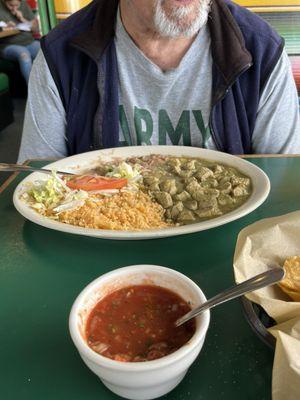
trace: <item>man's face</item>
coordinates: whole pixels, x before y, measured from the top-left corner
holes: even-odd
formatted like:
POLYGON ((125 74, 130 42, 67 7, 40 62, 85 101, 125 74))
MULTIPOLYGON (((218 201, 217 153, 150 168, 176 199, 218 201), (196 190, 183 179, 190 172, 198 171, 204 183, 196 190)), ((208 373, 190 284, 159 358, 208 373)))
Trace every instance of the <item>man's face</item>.
POLYGON ((126 0, 127 4, 134 8, 136 14, 150 23, 156 32, 163 36, 167 37, 192 36, 206 23, 211 0, 126 0))

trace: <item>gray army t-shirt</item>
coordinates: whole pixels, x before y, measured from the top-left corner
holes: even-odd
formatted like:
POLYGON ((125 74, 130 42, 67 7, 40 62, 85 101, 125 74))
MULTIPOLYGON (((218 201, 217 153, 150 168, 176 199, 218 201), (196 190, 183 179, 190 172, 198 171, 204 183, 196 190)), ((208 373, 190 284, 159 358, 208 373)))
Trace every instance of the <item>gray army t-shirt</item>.
MULTIPOLYGON (((202 29, 177 69, 164 73, 143 55, 130 39, 123 27, 119 25, 116 43, 120 75, 120 144, 127 144, 150 143, 155 144, 160 143, 189 144, 211 148, 216 148, 207 129, 210 111, 211 83, 211 68, 210 39, 207 29, 202 29), (130 47, 130 52, 126 54, 127 47, 123 47, 122 42, 130 47), (137 65, 132 65, 135 59, 141 60, 137 65)), ((31 73, 21 146, 18 161, 22 162, 27 159, 37 157, 63 157, 67 156, 66 120, 65 111, 58 92, 42 52, 40 51, 33 65, 31 73)), ((254 132, 252 139, 253 151, 258 154, 275 153, 300 153, 300 130, 298 98, 287 53, 283 52, 268 81, 261 95, 254 132)))
POLYGON ((144 55, 134 43, 125 30, 118 13, 115 42, 118 60, 120 112, 120 144, 131 145, 182 145, 215 148, 210 137, 208 125, 211 106, 212 62, 209 31, 206 26, 201 30, 177 68, 164 72, 144 55))

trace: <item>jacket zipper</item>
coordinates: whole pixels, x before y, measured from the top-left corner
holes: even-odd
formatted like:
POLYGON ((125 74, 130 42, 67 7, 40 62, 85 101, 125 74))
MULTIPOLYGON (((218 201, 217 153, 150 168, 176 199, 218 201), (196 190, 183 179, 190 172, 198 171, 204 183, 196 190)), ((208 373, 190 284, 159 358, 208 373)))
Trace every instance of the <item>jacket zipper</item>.
POLYGON ((100 97, 100 88, 101 90, 100 83, 101 73, 100 68, 101 70, 101 62, 96 60, 89 51, 73 43, 72 46, 73 47, 86 55, 92 60, 96 63, 97 69, 97 81, 96 83, 99 95, 99 103, 97 108, 96 111, 93 124, 93 129, 92 142, 89 147, 89 150, 93 150, 101 148, 102 146, 100 139, 102 132, 100 132, 99 136, 94 133, 97 132, 96 126, 100 126, 100 130, 101 128, 102 116, 100 112, 101 109, 103 105, 103 100, 101 95, 100 97))
POLYGON ((223 100, 230 89, 239 77, 250 68, 253 64, 254 63, 248 63, 232 80, 227 86, 225 90, 224 91, 214 103, 211 109, 211 111, 209 121, 209 125, 211 133, 211 135, 216 145, 218 151, 223 151, 222 147, 219 142, 214 130, 213 126, 212 121, 213 110, 216 105, 223 100))

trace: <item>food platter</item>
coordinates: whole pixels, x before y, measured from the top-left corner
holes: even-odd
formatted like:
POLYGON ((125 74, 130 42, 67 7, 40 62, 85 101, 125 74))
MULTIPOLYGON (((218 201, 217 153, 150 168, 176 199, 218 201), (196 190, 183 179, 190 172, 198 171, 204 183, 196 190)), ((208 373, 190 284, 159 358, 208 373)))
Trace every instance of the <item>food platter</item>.
POLYGON ((45 168, 49 169, 75 173, 80 174, 90 169, 96 168, 100 161, 102 162, 111 161, 118 158, 124 159, 130 157, 137 157, 155 154, 180 157, 195 157, 217 162, 236 168, 251 179, 252 185, 252 191, 251 195, 246 202, 236 209, 232 211, 215 218, 186 225, 156 229, 135 231, 128 231, 84 228, 67 224, 51 219, 39 214, 21 199, 20 196, 26 185, 44 177, 43 173, 36 172, 31 174, 22 181, 17 187, 14 194, 13 201, 16 208, 25 218, 37 224, 51 229, 74 234, 83 235, 108 239, 128 240, 160 238, 191 233, 213 228, 222 225, 240 218, 250 213, 262 204, 268 196, 270 189, 270 182, 267 176, 262 170, 251 163, 239 157, 216 151, 193 147, 175 146, 133 146, 93 151, 65 158, 45 166, 45 168))

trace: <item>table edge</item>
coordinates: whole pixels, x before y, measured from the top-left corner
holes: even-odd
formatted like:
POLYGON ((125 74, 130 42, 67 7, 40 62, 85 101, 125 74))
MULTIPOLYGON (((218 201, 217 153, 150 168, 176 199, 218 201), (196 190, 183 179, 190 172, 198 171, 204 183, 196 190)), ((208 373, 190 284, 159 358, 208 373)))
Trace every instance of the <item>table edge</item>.
POLYGON ((8 37, 13 36, 20 33, 21 31, 17 29, 10 29, 8 30, 0 31, 0 39, 8 37))
MULTIPOLYGON (((17 177, 20 172, 15 172, 7 179, 6 179, 0 187, 0 194, 6 189, 13 180, 17 177)), ((28 165, 30 162, 35 161, 43 161, 43 160, 51 162, 53 161, 57 161, 59 159, 55 158, 46 158, 48 159, 40 158, 35 158, 33 159, 29 159, 23 162, 22 165, 28 165)))

